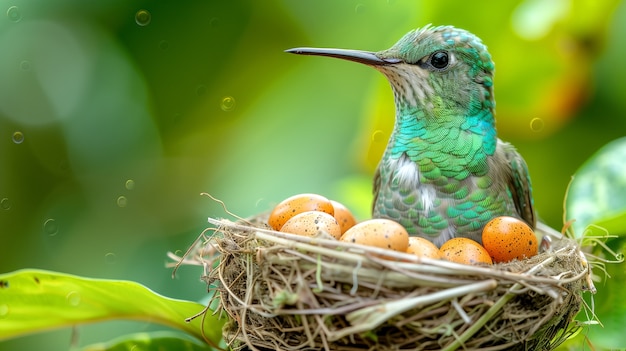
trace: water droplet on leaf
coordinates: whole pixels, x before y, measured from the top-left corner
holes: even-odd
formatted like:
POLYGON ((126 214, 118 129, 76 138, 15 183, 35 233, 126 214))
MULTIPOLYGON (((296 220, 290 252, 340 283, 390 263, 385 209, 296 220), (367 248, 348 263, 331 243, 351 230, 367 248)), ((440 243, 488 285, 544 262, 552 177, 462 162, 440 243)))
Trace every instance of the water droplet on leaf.
POLYGON ((8 316, 9 312, 9 306, 5 304, 1 304, 3 305, 0 305, 0 318, 6 318, 8 316))
POLYGON ((381 130, 378 130, 374 131, 371 137, 371 141, 374 142, 380 142, 384 141, 383 138, 383 133, 381 130))
POLYGON ((24 140, 24 135, 22 132, 18 131, 17 131, 13 133, 12 139, 15 144, 21 144, 24 140))
POLYGON ((81 298, 79 293, 75 291, 71 291, 73 292, 69 292, 66 297, 67 302, 72 306, 77 306, 80 304, 81 298))
POLYGON ((151 21, 151 16, 150 12, 144 9, 140 9, 135 15, 135 19, 136 23, 140 26, 147 26, 151 21))
POLYGON ((56 220, 51 218, 52 219, 48 219, 44 222, 43 227, 45 233, 51 236, 53 236, 57 234, 59 229, 58 222, 57 224, 56 220))
POLYGON ((222 110, 228 112, 228 111, 232 111, 235 107, 236 106, 236 102, 234 98, 230 96, 227 96, 222 99, 220 106, 222 110))
POLYGON ((135 181, 131 179, 128 179, 125 184, 125 188, 128 190, 133 190, 135 187, 135 181))
POLYGON ((22 18, 22 16, 17 6, 12 6, 8 8, 7 13, 7 17, 13 22, 19 22, 22 18))

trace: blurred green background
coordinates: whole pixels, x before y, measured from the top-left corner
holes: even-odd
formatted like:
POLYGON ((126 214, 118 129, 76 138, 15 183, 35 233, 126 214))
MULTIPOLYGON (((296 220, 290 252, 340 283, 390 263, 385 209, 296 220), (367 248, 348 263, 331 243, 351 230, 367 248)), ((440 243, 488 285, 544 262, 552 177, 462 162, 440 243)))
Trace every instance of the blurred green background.
MULTIPOLYGON (((169 297, 198 300, 207 292, 196 268, 182 268, 174 281, 165 265, 167 251, 182 252, 207 225, 206 218, 227 216, 219 205, 198 194, 205 191, 224 201, 232 212, 244 217, 270 209, 273 204, 295 193, 315 192, 345 203, 363 220, 370 214, 371 177, 394 120, 391 90, 382 75, 367 67, 337 60, 289 55, 282 51, 297 46, 338 47, 378 51, 387 48, 409 30, 427 24, 451 24, 474 32, 487 44, 497 65, 495 84, 499 137, 515 144, 530 166, 538 212, 552 227, 561 228, 565 189, 576 169, 601 146, 626 134, 626 101, 622 86, 626 80, 626 45, 626 4, 617 1, 567 0, 482 1, 326 0, 216 1, 158 1, 0 0, 0 272, 25 268, 41 268, 92 277, 135 280, 169 297)), ((80 327, 75 335, 68 329, 2 342, 0 350, 31 349, 45 345, 47 350, 61 350, 113 338, 123 333, 156 329, 150 324, 123 322, 80 327)), ((593 345, 610 347, 612 340, 591 338, 593 345)))

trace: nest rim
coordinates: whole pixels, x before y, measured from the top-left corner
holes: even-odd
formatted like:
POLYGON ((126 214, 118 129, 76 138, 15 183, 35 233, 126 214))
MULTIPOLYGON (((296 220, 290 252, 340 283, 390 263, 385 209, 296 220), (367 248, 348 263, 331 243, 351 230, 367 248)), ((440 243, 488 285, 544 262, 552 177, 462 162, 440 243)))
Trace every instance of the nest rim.
MULTIPOLYGON (((307 237, 274 231, 267 227, 259 216, 255 221, 235 222, 209 218, 209 222, 217 227, 213 236, 203 243, 203 250, 216 251, 221 259, 217 267, 208 270, 203 278, 221 296, 219 309, 226 312, 236 323, 227 323, 224 330, 232 349, 247 348, 256 350, 275 349, 293 350, 308 349, 343 350, 356 349, 348 343, 358 339, 366 348, 381 350, 429 350, 434 348, 380 346, 365 340, 360 336, 385 325, 387 316, 392 319, 412 309, 414 305, 430 305, 448 301, 448 312, 458 314, 456 322, 474 325, 460 329, 462 333, 430 342, 447 350, 485 345, 486 349, 525 349, 532 345, 551 350, 576 330, 571 321, 581 307, 580 295, 589 279, 589 268, 580 264, 574 275, 564 271, 555 278, 535 273, 563 257, 585 257, 572 239, 552 252, 541 254, 525 260, 523 264, 527 269, 520 268, 520 262, 501 263, 492 265, 468 265, 436 259, 425 258, 405 253, 351 243, 346 243, 323 237, 307 237), (370 301, 371 305, 364 304, 355 310, 346 309, 332 312, 330 308, 296 310, 288 308, 292 302, 277 307, 246 300, 254 291, 255 283, 248 286, 240 298, 227 299, 238 294, 230 288, 223 260, 225 256, 232 258, 238 254, 245 256, 245 271, 266 260, 272 266, 286 260, 290 265, 296 259, 304 259, 309 268, 316 266, 314 275, 310 276, 308 297, 314 296, 315 283, 319 285, 322 268, 335 271, 335 279, 344 280, 352 278, 353 287, 344 293, 355 295, 360 288, 358 279, 365 279, 362 273, 375 274, 377 270, 385 272, 382 286, 393 280, 399 290, 406 291, 412 284, 428 288, 428 294, 411 296, 407 294, 384 307, 394 306, 388 315, 374 316, 381 305, 370 301), (499 346, 490 342, 473 341, 476 336, 486 337, 478 331, 491 321, 511 300, 528 292, 545 296, 552 300, 550 312, 542 318, 534 318, 535 323, 526 323, 529 332, 527 336, 501 338, 499 346), (307 322, 310 316, 317 316, 319 321, 345 313, 354 323, 338 331, 327 331, 322 321, 314 329, 304 330, 307 340, 296 344, 261 340, 269 335, 264 331, 259 335, 259 325, 248 325, 249 314, 257 314, 254 324, 278 318, 289 318, 307 322), (462 312, 469 305, 458 307, 458 301, 467 303, 465 296, 488 292, 507 284, 509 288, 496 299, 488 301, 490 306, 477 315, 468 316, 462 312), (352 275, 340 268, 348 262, 354 263, 352 275), (338 257, 341 263, 322 262, 321 257, 338 257), (573 302, 569 311, 558 313, 562 304, 573 302), (548 336, 539 341, 536 332, 543 329, 548 336), (546 328, 546 324, 556 316, 567 320, 554 322, 546 328), (260 241, 271 245, 259 245, 260 241)), ((284 330, 276 333, 278 339, 290 331, 284 330)), ((406 317, 405 324, 416 324, 415 320, 406 317)), ((318 294, 324 291, 323 282, 318 288, 318 294)), ((369 286, 382 283, 369 281, 369 286)))

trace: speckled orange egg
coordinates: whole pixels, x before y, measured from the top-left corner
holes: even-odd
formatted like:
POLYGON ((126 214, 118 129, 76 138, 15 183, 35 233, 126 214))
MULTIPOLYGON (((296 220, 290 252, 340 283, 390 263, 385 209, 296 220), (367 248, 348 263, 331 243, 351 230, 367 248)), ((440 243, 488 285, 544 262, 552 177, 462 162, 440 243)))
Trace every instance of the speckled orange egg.
POLYGON ((341 229, 339 224, 333 216, 324 212, 316 211, 307 211, 296 215, 289 219, 282 227, 279 231, 306 236, 315 236, 318 234, 323 232, 331 235, 333 238, 338 239, 341 237, 341 229))
POLYGON ((485 248, 475 241, 467 238, 457 237, 459 238, 453 238, 447 241, 439 248, 443 259, 457 263, 468 264, 474 264, 483 263, 492 264, 492 260, 489 254, 485 249, 485 248))
POLYGON ((497 217, 488 222, 483 229, 482 236, 483 245, 490 255, 495 263, 508 262, 514 259, 520 260, 526 258, 532 257, 538 253, 538 241, 534 232, 526 223, 519 219, 507 216, 497 217))
POLYGON ((275 207, 270 214, 268 220, 268 224, 275 230, 280 230, 285 223, 291 218, 297 214, 309 211, 318 211, 327 213, 333 216, 334 214, 334 209, 332 204, 328 198, 315 194, 298 194, 284 200, 277 205, 275 207))
POLYGON ((331 200, 334 210, 334 216, 341 228, 341 234, 345 233, 349 229, 356 224, 356 220, 354 216, 350 210, 345 206, 337 201, 331 200))
POLYGON ((387 219, 369 219, 355 225, 344 233, 340 239, 342 241, 389 249, 401 252, 406 252, 408 245, 409 235, 405 228, 395 221, 387 219))
POLYGON ((406 251, 408 253, 416 255, 420 257, 425 257, 429 258, 438 259, 442 258, 440 250, 430 241, 424 238, 420 237, 415 237, 411 236, 408 240, 408 247, 406 251))

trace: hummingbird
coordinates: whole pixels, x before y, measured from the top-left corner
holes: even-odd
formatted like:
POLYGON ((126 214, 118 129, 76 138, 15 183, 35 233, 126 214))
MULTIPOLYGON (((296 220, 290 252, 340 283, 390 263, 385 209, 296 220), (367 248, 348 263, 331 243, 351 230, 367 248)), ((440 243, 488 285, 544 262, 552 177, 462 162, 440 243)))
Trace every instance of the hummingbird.
POLYGON ((482 229, 488 221, 499 216, 512 216, 523 220, 533 229, 536 224, 530 177, 525 161, 511 144, 501 141, 497 136, 495 121, 494 76, 495 66, 486 47, 478 37, 465 30, 449 26, 428 26, 408 32, 389 49, 375 52, 329 48, 295 48, 285 52, 304 55, 326 56, 357 62, 375 68, 387 78, 393 91, 395 107, 395 123, 387 145, 374 175, 372 217, 392 219, 404 226, 410 235, 425 237, 439 247, 453 237, 466 237, 481 243, 482 229))

